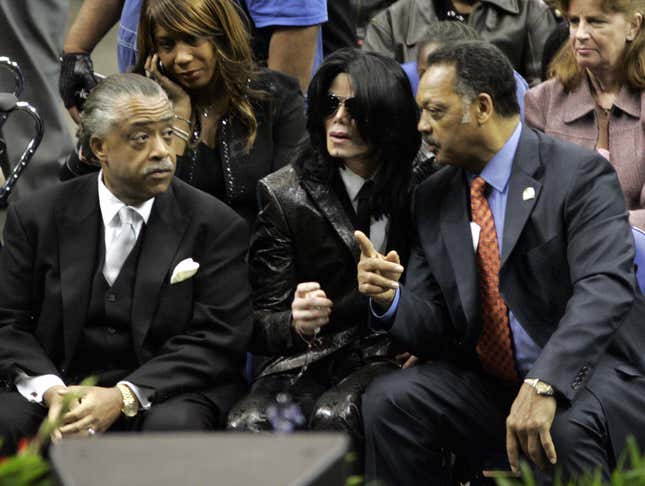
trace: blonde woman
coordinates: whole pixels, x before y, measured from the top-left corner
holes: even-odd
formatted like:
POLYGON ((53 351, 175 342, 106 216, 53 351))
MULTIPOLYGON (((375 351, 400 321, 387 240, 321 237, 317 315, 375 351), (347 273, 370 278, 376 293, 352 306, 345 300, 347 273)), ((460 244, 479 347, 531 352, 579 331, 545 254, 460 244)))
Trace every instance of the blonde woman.
POLYGON ((630 214, 631 225, 645 228, 645 34, 643 24, 645 13, 645 0, 562 0, 562 9, 570 25, 570 38, 551 63, 550 72, 553 78, 531 89, 525 96, 526 121, 529 125, 551 135, 598 151, 611 162, 617 172, 630 214))

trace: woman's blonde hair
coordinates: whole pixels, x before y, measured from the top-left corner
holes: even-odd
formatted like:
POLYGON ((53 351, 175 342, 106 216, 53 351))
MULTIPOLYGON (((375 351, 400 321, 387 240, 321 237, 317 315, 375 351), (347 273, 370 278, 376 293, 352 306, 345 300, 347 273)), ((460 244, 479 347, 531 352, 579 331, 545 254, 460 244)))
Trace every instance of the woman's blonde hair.
MULTIPOLYGON (((620 67, 622 71, 620 74, 627 84, 637 90, 645 89, 645 27, 642 22, 635 39, 626 45, 622 62, 620 67)), ((567 92, 576 88, 582 80, 584 71, 576 62, 571 42, 567 40, 558 52, 549 65, 548 73, 549 77, 554 77, 561 82, 567 92)), ((627 20, 631 20, 638 12, 645 18, 645 0, 600 0, 602 11, 609 13, 616 13, 623 14, 627 20)), ((566 14, 569 10, 571 0, 560 0, 560 10, 566 14)))
POLYGON ((209 39, 214 49, 216 57, 216 75, 211 82, 210 90, 223 90, 228 99, 230 114, 240 120, 247 130, 247 151, 253 146, 257 131, 257 122, 252 101, 263 98, 264 93, 251 87, 251 82, 257 75, 252 53, 249 34, 245 21, 246 17, 237 4, 231 0, 144 0, 142 7, 137 39, 138 57, 134 71, 143 73, 146 58, 157 50, 155 44, 155 29, 159 25, 171 34, 179 37, 190 36, 209 39))

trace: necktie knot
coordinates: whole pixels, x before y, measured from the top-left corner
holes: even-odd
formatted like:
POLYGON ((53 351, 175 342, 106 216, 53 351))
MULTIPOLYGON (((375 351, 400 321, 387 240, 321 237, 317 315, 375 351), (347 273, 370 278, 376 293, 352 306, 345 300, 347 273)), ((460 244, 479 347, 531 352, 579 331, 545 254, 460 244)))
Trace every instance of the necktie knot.
POLYGON ((141 217, 137 211, 127 206, 123 206, 118 212, 114 219, 115 233, 113 238, 106 250, 103 273, 109 285, 113 284, 117 277, 125 260, 134 247, 137 239, 135 224, 141 217))
POLYGON ((486 181, 482 178, 478 176, 474 179, 471 183, 470 189, 471 197, 472 198, 480 199, 485 197, 485 193, 486 191, 487 185, 486 181))
POLYGON ((117 212, 119 220, 118 226, 122 227, 126 227, 128 225, 132 225, 135 223, 136 219, 135 219, 138 214, 134 209, 128 206, 124 206, 117 212))

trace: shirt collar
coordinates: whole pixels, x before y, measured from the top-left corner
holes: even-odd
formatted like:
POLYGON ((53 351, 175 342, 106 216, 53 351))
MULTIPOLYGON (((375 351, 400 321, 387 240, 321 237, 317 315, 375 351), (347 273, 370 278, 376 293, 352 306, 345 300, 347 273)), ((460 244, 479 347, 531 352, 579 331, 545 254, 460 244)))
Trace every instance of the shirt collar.
POLYGON ((511 173, 515 155, 519 142, 522 126, 521 121, 516 127, 513 133, 509 138, 504 145, 493 157, 487 164, 479 175, 491 186, 496 190, 501 193, 505 192, 511 173))
POLYGON ((340 167, 339 170, 340 175, 346 189, 346 190, 351 202, 355 200, 364 183, 368 180, 357 174, 350 169, 345 167, 340 167))
MULTIPOLYGON (((98 188, 99 204, 102 216, 104 227, 106 227, 111 223, 115 216, 122 207, 127 205, 113 195, 113 194, 105 185, 102 180, 103 171, 101 170, 98 175, 98 188)), ((155 198, 150 198, 140 205, 136 206, 128 206, 130 207, 139 213, 145 223, 147 223, 150 216, 153 204, 155 198)))

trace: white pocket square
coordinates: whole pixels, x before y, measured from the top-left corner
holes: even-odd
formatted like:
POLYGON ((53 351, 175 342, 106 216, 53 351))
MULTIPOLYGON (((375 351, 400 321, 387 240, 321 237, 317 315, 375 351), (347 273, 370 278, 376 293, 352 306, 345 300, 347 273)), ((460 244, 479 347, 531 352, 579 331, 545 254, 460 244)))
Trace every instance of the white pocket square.
POLYGON ((170 281, 170 285, 174 284, 179 283, 192 277, 196 274, 200 266, 199 262, 195 262, 192 258, 187 258, 178 263, 174 269, 170 281))

